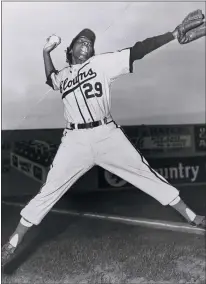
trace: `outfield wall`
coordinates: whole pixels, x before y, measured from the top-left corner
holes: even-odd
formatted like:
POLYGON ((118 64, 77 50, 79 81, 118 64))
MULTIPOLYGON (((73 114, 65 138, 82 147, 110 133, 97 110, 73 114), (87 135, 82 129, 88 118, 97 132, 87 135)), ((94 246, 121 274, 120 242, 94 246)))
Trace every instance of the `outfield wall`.
MULTIPOLYGON (((123 128, 126 134, 135 147, 139 149, 153 168, 166 178, 171 184, 178 185, 183 185, 206 184, 206 124, 196 125, 175 125, 165 126, 161 125, 157 126, 124 126, 123 128)), ((2 151, 3 155, 2 166, 5 174, 9 175, 9 167, 20 173, 23 180, 25 176, 33 181, 37 182, 39 186, 45 182, 50 163, 55 155, 54 148, 54 143, 58 147, 63 129, 48 129, 46 130, 22 130, 11 132, 2 132, 3 149, 2 151), (25 143, 18 143, 23 141, 25 143)), ((116 176, 98 167, 94 167, 72 187, 76 190, 103 190, 109 188, 119 189, 132 186, 116 176)), ((5 186, 2 189, 2 195, 7 195, 7 190, 5 186)), ((16 188, 14 193, 17 194, 16 188)), ((10 188, 10 195, 12 191, 10 188)))

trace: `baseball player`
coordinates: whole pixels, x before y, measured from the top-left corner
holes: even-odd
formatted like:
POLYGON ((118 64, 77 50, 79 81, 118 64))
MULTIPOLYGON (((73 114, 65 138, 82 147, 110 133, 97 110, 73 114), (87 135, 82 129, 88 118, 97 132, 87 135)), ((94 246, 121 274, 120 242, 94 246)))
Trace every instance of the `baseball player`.
POLYGON ((176 39, 183 45, 206 35, 204 16, 200 9, 189 14, 179 26, 173 31, 138 42, 133 46, 116 52, 95 55, 94 45, 96 36, 90 29, 84 29, 74 38, 66 51, 67 66, 59 71, 54 68, 50 54, 60 43, 59 39, 52 41, 52 37, 49 37, 43 50, 43 54, 47 84, 58 91, 64 105, 64 113, 66 124, 59 148, 52 164, 45 183, 38 194, 23 208, 19 224, 7 243, 2 247, 2 263, 3 267, 14 256, 26 232, 34 225, 38 225, 55 204, 74 183, 85 173, 95 165, 102 167, 143 191, 157 200, 164 206, 169 205, 176 209, 191 225, 206 228, 205 218, 192 211, 182 200, 177 189, 167 182, 162 176, 152 169, 140 152, 131 144, 121 128, 113 119, 110 111, 111 105, 110 88, 113 81, 121 76, 133 72, 133 62, 141 59, 147 54, 176 39))

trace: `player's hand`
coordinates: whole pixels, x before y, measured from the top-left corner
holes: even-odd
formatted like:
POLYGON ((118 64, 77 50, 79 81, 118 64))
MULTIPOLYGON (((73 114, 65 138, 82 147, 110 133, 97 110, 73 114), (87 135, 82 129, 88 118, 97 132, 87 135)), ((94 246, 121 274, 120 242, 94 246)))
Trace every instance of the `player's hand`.
POLYGON ((43 49, 43 51, 49 53, 57 47, 61 42, 61 38, 55 35, 51 35, 53 36, 48 37, 46 41, 46 43, 43 49))

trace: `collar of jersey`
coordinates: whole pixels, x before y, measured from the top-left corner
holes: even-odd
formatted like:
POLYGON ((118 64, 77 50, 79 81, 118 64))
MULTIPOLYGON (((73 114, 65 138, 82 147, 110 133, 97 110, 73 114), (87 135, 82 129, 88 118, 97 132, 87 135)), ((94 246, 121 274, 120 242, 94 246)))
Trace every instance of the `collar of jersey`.
POLYGON ((79 64, 69 65, 71 69, 74 69, 75 67, 78 68, 81 66, 82 66, 87 63, 91 63, 90 62, 92 58, 93 57, 90 58, 84 62, 85 63, 79 64))

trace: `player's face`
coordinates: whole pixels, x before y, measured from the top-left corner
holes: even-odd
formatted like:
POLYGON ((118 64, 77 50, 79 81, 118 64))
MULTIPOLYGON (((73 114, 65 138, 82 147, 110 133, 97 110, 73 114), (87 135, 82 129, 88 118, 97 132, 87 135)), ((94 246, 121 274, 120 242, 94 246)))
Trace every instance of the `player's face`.
POLYGON ((92 55, 93 50, 93 46, 91 41, 85 37, 79 37, 75 42, 73 47, 72 52, 74 58, 79 60, 83 62, 90 58, 92 55))

